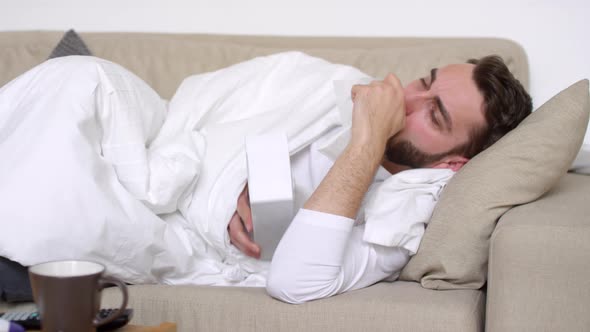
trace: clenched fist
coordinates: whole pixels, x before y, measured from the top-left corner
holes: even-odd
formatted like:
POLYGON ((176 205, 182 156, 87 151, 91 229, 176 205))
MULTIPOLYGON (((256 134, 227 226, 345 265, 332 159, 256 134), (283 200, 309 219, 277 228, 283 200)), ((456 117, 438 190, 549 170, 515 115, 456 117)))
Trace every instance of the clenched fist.
POLYGON ((374 148, 376 153, 383 153, 388 139, 400 131, 405 126, 405 108, 403 88, 398 78, 394 74, 390 74, 382 81, 374 81, 367 85, 354 85, 351 92, 354 106, 352 114, 352 119, 351 140, 349 144, 358 146, 364 149, 370 148, 374 148))

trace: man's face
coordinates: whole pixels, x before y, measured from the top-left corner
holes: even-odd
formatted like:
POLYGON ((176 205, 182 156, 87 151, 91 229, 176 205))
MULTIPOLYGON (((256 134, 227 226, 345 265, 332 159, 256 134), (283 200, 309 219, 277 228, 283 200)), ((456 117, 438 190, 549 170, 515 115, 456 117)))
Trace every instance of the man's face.
POLYGON ((485 120, 483 110, 483 97, 472 78, 473 70, 475 66, 471 64, 457 64, 431 70, 430 75, 411 82, 404 89, 406 112, 406 123, 404 128, 388 141, 386 155, 391 162, 412 167, 433 167, 444 158, 448 156, 448 152, 468 141, 470 132, 475 129, 485 126, 485 120))

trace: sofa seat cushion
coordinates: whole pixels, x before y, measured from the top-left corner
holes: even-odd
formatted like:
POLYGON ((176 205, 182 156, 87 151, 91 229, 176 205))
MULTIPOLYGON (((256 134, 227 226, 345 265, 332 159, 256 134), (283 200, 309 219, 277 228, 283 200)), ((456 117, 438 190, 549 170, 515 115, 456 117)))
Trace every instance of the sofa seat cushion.
MULTIPOLYGON (((263 288, 244 288, 230 287, 139 285, 130 287, 130 307, 137 309, 133 322, 137 324, 155 325, 166 320, 177 323, 180 331, 284 331, 288 330, 313 331, 466 331, 482 331, 484 324, 485 295, 482 291, 468 290, 437 291, 425 289, 415 282, 395 282, 393 283, 381 283, 365 289, 348 293, 335 297, 299 305, 286 304, 269 297, 263 288)), ((103 306, 116 306, 120 300, 120 296, 116 289, 107 289, 104 295, 103 306)))
MULTIPOLYGON (((135 285, 129 287, 129 307, 134 309, 134 316, 131 323, 138 325, 156 325, 165 321, 177 323, 178 331, 289 331, 295 330, 309 332, 316 331, 438 331, 443 332, 484 331, 485 293, 478 290, 455 290, 439 291, 422 288, 419 283, 398 281, 393 283, 380 283, 364 289, 343 294, 339 296, 298 305, 287 304, 269 297, 263 288, 149 285, 135 285)), ((121 300, 120 292, 115 288, 108 288, 103 293, 102 307, 117 307, 121 300)), ((0 312, 11 310, 31 310, 33 304, 11 304, 0 301, 0 312)))

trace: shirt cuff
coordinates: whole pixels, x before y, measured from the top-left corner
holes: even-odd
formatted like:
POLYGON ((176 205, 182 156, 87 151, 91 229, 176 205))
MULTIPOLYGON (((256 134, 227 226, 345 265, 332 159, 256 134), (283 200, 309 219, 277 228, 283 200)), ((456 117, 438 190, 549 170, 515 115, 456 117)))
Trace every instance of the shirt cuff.
POLYGON ((301 208, 298 212, 293 221, 293 222, 311 225, 317 227, 339 230, 345 232, 350 232, 354 224, 354 220, 346 217, 329 213, 322 212, 311 210, 301 208))

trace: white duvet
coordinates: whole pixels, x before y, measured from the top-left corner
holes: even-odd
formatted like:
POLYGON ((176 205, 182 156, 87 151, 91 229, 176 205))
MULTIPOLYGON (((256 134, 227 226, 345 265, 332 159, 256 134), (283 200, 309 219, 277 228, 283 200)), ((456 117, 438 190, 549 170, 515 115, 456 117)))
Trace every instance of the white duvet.
POLYGON ((247 134, 276 130, 287 132, 291 154, 297 152, 328 130, 343 123, 336 106, 332 85, 334 80, 357 80, 367 76, 352 67, 332 64, 300 53, 291 52, 258 58, 215 72, 188 77, 168 104, 141 80, 118 65, 93 57, 67 57, 48 61, 17 78, 0 90, 0 254, 24 265, 59 259, 89 259, 106 265, 108 273, 131 283, 185 283, 219 285, 265 285, 264 263, 246 257, 229 244, 226 228, 246 179, 246 166, 242 139, 247 134))

